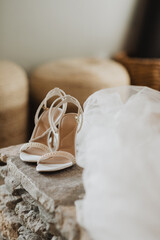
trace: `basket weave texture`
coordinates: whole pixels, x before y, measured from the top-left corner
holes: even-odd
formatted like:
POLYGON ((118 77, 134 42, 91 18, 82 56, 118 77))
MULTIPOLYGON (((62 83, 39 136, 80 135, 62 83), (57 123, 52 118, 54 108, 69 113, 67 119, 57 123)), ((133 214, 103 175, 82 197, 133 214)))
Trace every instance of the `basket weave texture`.
POLYGON ((28 83, 26 75, 24 71, 20 67, 15 64, 11 62, 5 61, 0 61, 0 147, 4 147, 21 143, 26 141, 27 135, 27 121, 28 115, 27 117, 28 107, 28 83))
POLYGON ((120 64, 112 60, 83 58, 85 59, 69 59, 56 61, 42 65, 38 67, 32 72, 30 82, 31 92, 31 96, 34 102, 38 105, 42 100, 47 92, 54 87, 58 87, 62 89, 67 93, 75 97, 79 100, 82 106, 89 95, 98 90, 104 88, 126 85, 130 85, 130 79, 128 74, 125 68, 120 64))
POLYGON ((125 53, 120 53, 113 58, 124 66, 125 66, 128 71, 129 75, 130 73, 131 83, 132 85, 147 86, 152 88, 156 90, 160 90, 160 59, 150 59, 132 58, 128 57, 125 53))

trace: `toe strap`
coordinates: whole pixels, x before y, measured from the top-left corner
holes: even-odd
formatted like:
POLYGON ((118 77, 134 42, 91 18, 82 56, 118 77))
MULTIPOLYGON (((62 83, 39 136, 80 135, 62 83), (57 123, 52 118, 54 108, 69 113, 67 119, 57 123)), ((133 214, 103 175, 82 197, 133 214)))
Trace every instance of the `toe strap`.
POLYGON ((69 160, 70 161, 74 164, 76 163, 75 158, 71 153, 63 151, 54 151, 56 152, 51 152, 46 154, 42 156, 40 160, 39 159, 38 163, 43 164, 43 163, 46 164, 44 163, 51 164, 55 164, 55 159, 61 158, 62 160, 65 159, 69 160))
POLYGON ((34 142, 28 142, 30 143, 26 143, 23 145, 22 146, 20 149, 20 153, 21 152, 28 150, 28 149, 33 147, 34 148, 38 148, 42 150, 47 153, 49 150, 49 148, 45 145, 40 143, 34 142))

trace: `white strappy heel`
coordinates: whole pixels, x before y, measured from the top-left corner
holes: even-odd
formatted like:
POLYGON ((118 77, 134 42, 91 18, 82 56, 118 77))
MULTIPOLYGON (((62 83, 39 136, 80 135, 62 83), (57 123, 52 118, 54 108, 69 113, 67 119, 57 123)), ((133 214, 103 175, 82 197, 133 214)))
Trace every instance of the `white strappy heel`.
MULTIPOLYGON (((22 161, 29 162, 36 162, 40 160, 41 156, 51 151, 51 149, 54 149, 54 141, 55 137, 52 130, 51 129, 50 125, 49 116, 50 108, 47 108, 47 103, 49 99, 55 96, 58 96, 58 99, 62 101, 65 96, 65 92, 58 88, 54 88, 53 90, 49 91, 45 98, 44 99, 39 106, 35 115, 35 127, 32 134, 31 138, 28 143, 25 144, 21 147, 20 152, 20 158, 22 161), (41 116, 40 113, 42 110, 43 109, 41 116)), ((54 108, 52 106, 52 113, 53 111, 52 117, 56 125, 57 124, 58 124, 60 120, 62 115, 66 112, 67 107, 67 103, 65 103, 61 105, 62 109, 58 107, 54 112, 54 108)))
POLYGON ((76 163, 75 156, 75 141, 76 135, 80 130, 82 125, 83 119, 83 112, 80 104, 77 99, 74 98, 69 95, 66 95, 61 102, 57 104, 57 103, 60 99, 56 99, 52 104, 49 111, 49 120, 51 128, 51 129, 54 135, 58 134, 59 138, 56 142, 56 151, 50 151, 50 153, 44 154, 40 159, 36 168, 37 172, 47 172, 58 171, 72 166, 76 163), (77 106, 78 110, 78 113, 63 113, 61 116, 58 127, 53 117, 53 115, 58 108, 64 104, 69 104, 67 103, 71 103, 77 106), (57 105, 55 106, 56 103, 57 105))

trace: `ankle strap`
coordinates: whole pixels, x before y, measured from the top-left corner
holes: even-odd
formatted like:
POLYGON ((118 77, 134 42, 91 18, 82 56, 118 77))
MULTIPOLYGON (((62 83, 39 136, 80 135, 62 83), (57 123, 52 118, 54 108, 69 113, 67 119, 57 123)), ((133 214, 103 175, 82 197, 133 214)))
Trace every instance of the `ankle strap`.
MULTIPOLYGON (((54 96, 59 96, 60 99, 64 99, 62 98, 66 95, 64 91, 58 88, 53 88, 55 89, 50 90, 47 94, 45 98, 43 99, 38 108, 36 112, 34 120, 34 121, 36 125, 39 119, 39 115, 42 108, 45 109, 47 109, 47 104, 48 100, 54 96)), ((67 103, 64 103, 62 106, 62 110, 65 112, 67 108, 67 103)))
POLYGON ((49 111, 49 121, 51 129, 52 130, 54 134, 58 132, 58 128, 56 127, 60 122, 65 113, 64 110, 62 113, 59 118, 57 122, 54 122, 53 118, 52 116, 57 109, 58 108, 64 105, 65 104, 71 103, 75 105, 76 107, 77 105, 78 111, 77 116, 77 120, 79 124, 77 132, 79 132, 82 126, 83 120, 83 111, 81 106, 78 100, 75 98, 69 95, 65 95, 63 98, 63 99, 60 97, 55 100, 51 105, 49 111), (54 106, 56 103, 57 105, 55 107, 54 106), (57 104, 57 103, 59 100, 60 102, 57 104), (53 106, 54 107, 53 111, 52 110, 53 106))

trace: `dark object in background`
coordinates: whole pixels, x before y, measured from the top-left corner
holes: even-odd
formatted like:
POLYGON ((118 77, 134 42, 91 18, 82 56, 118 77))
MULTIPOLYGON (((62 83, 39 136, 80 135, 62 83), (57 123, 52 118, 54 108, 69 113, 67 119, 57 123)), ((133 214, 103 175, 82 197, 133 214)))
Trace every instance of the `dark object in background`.
POLYGON ((138 23, 140 26, 138 34, 136 38, 136 42, 134 48, 134 50, 128 51, 128 55, 131 57, 144 58, 160 58, 160 0, 147 0, 143 6, 143 16, 140 23, 138 19, 137 25, 138 23))
POLYGON ((126 40, 124 48, 124 52, 119 53, 114 56, 114 59, 120 63, 125 66, 130 76, 132 85, 147 86, 156 90, 160 90, 160 0, 138 0, 136 8, 132 20, 127 39, 126 40))

